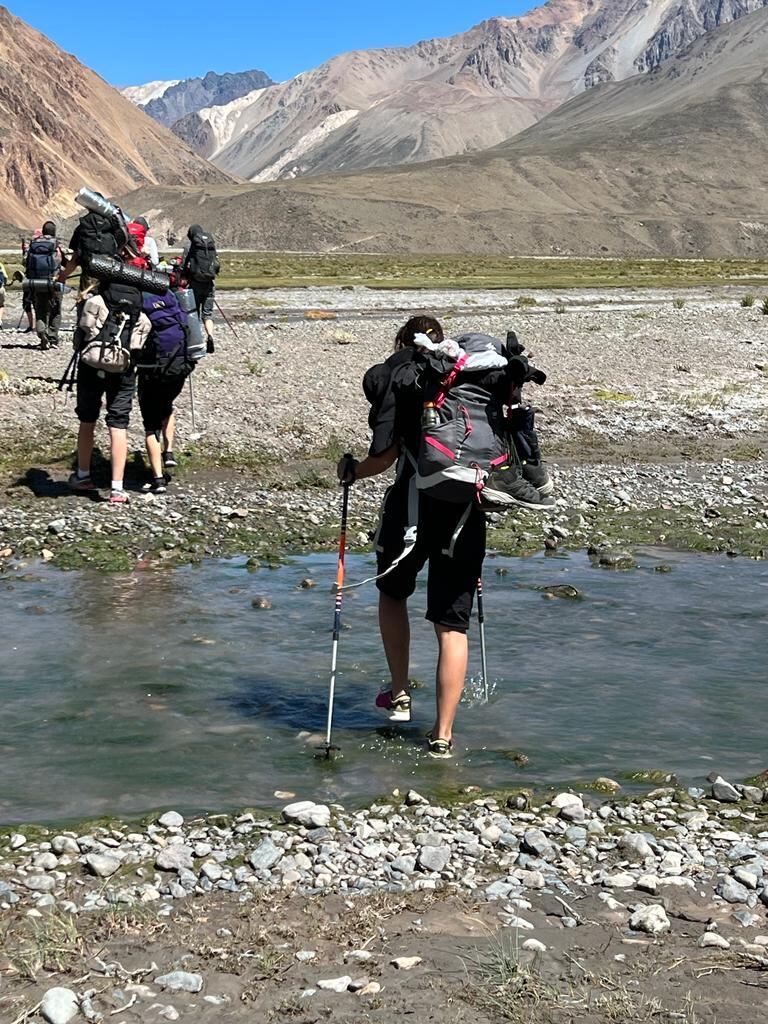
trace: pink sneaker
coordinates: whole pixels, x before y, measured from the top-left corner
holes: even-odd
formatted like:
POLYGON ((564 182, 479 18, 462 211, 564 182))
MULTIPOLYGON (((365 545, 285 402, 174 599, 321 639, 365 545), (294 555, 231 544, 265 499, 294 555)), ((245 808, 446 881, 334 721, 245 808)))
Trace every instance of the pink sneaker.
POLYGON ((406 723, 411 721, 411 715, 412 703, 410 695, 403 693, 393 700, 391 690, 380 691, 374 704, 377 708, 386 712, 389 721, 406 723))

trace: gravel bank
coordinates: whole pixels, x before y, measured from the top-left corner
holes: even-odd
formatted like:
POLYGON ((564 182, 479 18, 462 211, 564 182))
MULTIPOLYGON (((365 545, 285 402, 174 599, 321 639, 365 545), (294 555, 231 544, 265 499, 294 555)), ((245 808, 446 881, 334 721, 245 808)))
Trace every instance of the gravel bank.
MULTIPOLYGON (((455 805, 431 804, 417 793, 399 794, 361 811, 291 799, 277 821, 252 812, 187 821, 173 810, 140 825, 110 824, 75 830, 17 830, 0 835, 0 923, 6 937, 0 959, 3 1020, 101 1020, 125 1007, 131 1019, 253 1020, 324 1019, 392 1021, 407 1006, 422 1017, 438 1006, 455 1005, 454 1021, 509 1019, 512 1006, 529 1021, 749 1021, 760 996, 745 985, 768 967, 768 794, 765 777, 737 786, 713 773, 705 786, 682 791, 670 784, 631 801, 565 792, 534 798, 522 791, 503 796, 466 795, 455 805), (729 985, 719 978, 709 1005, 694 1006, 711 990, 701 979, 721 971, 731 974, 729 985), (32 1008, 70 1006, 71 1017, 36 1016, 32 1008)), ((606 792, 620 788, 605 778, 595 784, 606 792)))
MULTIPOLYGON (((3 459, 8 486, 0 510, 0 558, 42 556, 64 566, 87 564, 116 568, 241 551, 272 559, 286 550, 304 550, 331 545, 339 509, 332 468, 342 450, 365 450, 367 407, 359 385, 365 368, 388 353, 397 325, 424 300, 445 307, 452 293, 395 293, 403 311, 385 313, 375 307, 394 296, 367 290, 313 289, 287 292, 233 293, 225 298, 241 339, 220 328, 216 355, 206 359, 194 376, 200 438, 192 443, 188 401, 179 402, 179 445, 187 456, 167 499, 136 496, 130 510, 114 509, 71 497, 64 486, 74 445, 74 410, 54 388, 69 352, 39 353, 24 336, 5 331, 0 348, 0 406, 8 443, 3 459), (338 320, 307 320, 296 311, 313 304, 338 320)), ((554 544, 574 546, 663 542, 758 555, 764 547, 768 474, 761 456, 768 433, 768 407, 765 402, 767 318, 756 308, 741 308, 732 295, 706 290, 689 293, 683 308, 675 308, 670 292, 574 293, 566 313, 556 313, 551 294, 539 293, 536 308, 516 310, 517 293, 476 294, 477 312, 467 312, 472 293, 453 296, 464 311, 444 316, 449 331, 484 330, 501 335, 514 326, 550 375, 546 386, 528 390, 542 408, 539 423, 545 450, 557 470, 559 502, 555 514, 494 517, 493 543, 503 552, 526 551, 554 544)), ((353 510, 356 545, 365 545, 385 484, 375 482, 356 489, 353 510)), ((144 481, 143 438, 134 417, 128 484, 137 491, 144 481)), ((106 485, 108 467, 102 462, 96 473, 106 485)), ((7 323, 15 318, 12 297, 7 323)))

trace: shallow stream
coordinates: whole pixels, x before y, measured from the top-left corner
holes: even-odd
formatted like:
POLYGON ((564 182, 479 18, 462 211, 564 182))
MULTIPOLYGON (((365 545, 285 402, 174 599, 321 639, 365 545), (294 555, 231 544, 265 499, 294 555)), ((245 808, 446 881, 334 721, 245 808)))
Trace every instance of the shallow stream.
MULTIPOLYGON (((62 821, 107 815, 128 816, 170 806, 183 811, 221 811, 241 806, 278 807, 290 792, 302 798, 355 802, 412 786, 427 793, 469 784, 487 787, 571 782, 652 769, 673 771, 690 784, 714 769, 738 779, 768 767, 764 701, 768 676, 765 643, 768 626, 768 563, 646 550, 636 571, 617 573, 594 567, 584 555, 487 560, 486 603, 490 704, 480 701, 477 631, 472 631, 472 680, 458 720, 456 760, 438 763, 424 756, 421 738, 432 723, 434 636, 423 615, 424 589, 413 598, 413 675, 425 683, 415 695, 415 722, 395 733, 373 711, 373 698, 385 675, 376 622, 376 593, 372 585, 349 593, 344 602, 335 739, 344 755, 331 763, 314 758, 325 725, 335 558, 322 554, 251 574, 241 558, 162 572, 138 571, 129 576, 99 576, 33 567, 26 577, 0 580, 0 603, 5 639, 0 675, 0 822, 62 821), (583 599, 549 598, 536 587, 566 583, 583 591, 583 599), (251 607, 258 595, 270 599, 270 610, 251 607), (524 769, 512 758, 517 751, 529 757, 524 769), (301 589, 307 576, 318 586, 301 589)), ((348 559, 348 577, 370 576, 371 558, 357 555, 348 559)))

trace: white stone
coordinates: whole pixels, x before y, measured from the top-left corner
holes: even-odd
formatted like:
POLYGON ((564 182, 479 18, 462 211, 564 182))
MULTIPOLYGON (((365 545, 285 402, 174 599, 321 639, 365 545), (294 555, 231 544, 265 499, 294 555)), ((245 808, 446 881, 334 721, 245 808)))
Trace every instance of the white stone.
POLYGON ((544 943, 534 938, 529 938, 524 941, 521 949, 541 954, 546 952, 547 948, 544 943))
POLYGON ((182 971, 174 971, 164 975, 155 977, 154 982, 162 989, 173 991, 182 991, 190 993, 197 993, 201 991, 203 986, 203 978, 199 974, 182 971))
POLYGON ((701 948, 717 948, 725 950, 730 949, 730 942, 722 936, 715 932, 706 932, 700 936, 697 945, 701 948))
POLYGON ((352 982, 352 978, 346 975, 337 978, 320 980, 317 983, 317 987, 325 991, 329 991, 339 993, 346 992, 349 986, 352 982))
POLYGON ((121 866, 120 860, 109 855, 103 854, 89 853, 85 859, 87 864, 91 872, 98 877, 105 878, 109 877, 115 873, 121 866))
POLYGON ((25 845, 28 839, 23 834, 15 833, 10 836, 10 848, 15 851, 25 845))
POLYGON ((636 931, 641 931, 654 936, 659 935, 671 929, 671 924, 663 907, 656 905, 639 907, 632 915, 630 919, 630 928, 636 931))
POLYGON ((410 957, 399 957, 390 961, 391 966, 394 966, 396 969, 408 971, 414 968, 423 962, 422 958, 418 956, 412 956, 410 957))
POLYGON ((575 804, 579 805, 583 807, 583 799, 576 794, 563 792, 556 795, 550 802, 551 806, 557 810, 561 810, 567 806, 575 804))
POLYGON ((75 992, 67 988, 61 987, 55 987, 48 990, 43 997, 40 1009, 43 1017, 50 1024, 67 1024, 75 1018, 79 1011, 79 1003, 75 992))
POLYGON ((184 819, 182 815, 174 811, 170 811, 163 814, 158 820, 158 824, 164 828, 172 829, 179 828, 183 825, 184 819))

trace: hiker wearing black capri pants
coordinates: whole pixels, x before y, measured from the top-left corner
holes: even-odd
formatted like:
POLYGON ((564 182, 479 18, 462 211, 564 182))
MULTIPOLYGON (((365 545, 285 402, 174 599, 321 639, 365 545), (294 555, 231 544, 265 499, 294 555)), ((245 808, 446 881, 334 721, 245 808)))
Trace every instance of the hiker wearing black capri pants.
POLYGON ((207 338, 207 350, 210 354, 214 351, 213 332, 213 318, 215 298, 215 281, 220 269, 220 265, 213 236, 203 230, 200 225, 192 224, 187 233, 188 241, 184 249, 182 259, 182 274, 189 283, 194 293, 197 313, 203 323, 207 338))
POLYGON ((63 261, 62 252, 56 238, 56 226, 52 221, 48 221, 43 224, 41 233, 30 242, 25 258, 25 272, 27 280, 35 283, 30 294, 33 306, 37 333, 42 350, 58 347, 61 321, 61 293, 52 286, 61 268, 63 261), (46 282, 50 284, 50 289, 45 288, 46 282))
POLYGON ((390 687, 378 695, 376 703, 394 723, 411 721, 411 697, 409 681, 410 630, 407 603, 415 588, 417 575, 428 561, 429 568, 426 618, 434 624, 438 645, 436 680, 437 715, 428 737, 430 756, 444 758, 452 757, 453 725, 464 686, 468 660, 468 630, 478 580, 482 573, 486 540, 486 516, 478 501, 466 505, 416 493, 415 476, 422 436, 423 393, 420 386, 421 360, 413 339, 425 335, 435 346, 444 340, 442 325, 433 317, 421 316, 410 319, 398 332, 393 355, 367 372, 362 386, 371 405, 369 421, 373 436, 368 456, 361 463, 341 461, 338 468, 340 480, 350 482, 382 473, 397 463, 396 481, 386 493, 376 540, 379 599, 379 624, 391 678, 390 687), (415 541, 408 529, 417 525, 415 541))

